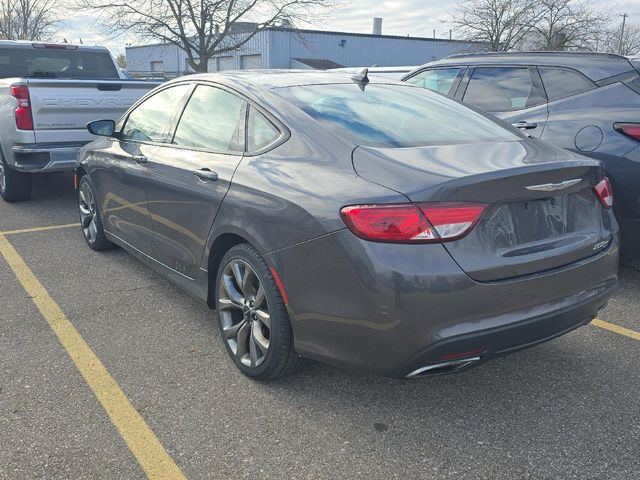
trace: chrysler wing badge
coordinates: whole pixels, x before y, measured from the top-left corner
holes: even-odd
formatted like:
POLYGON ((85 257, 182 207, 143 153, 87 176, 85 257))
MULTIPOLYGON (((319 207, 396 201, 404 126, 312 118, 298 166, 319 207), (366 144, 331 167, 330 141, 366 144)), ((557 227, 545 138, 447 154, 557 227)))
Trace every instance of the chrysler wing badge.
POLYGON ((533 191, 539 191, 548 192, 560 190, 568 188, 581 182, 583 179, 572 179, 557 183, 552 183, 536 185, 528 186, 524 187, 528 190, 533 191))

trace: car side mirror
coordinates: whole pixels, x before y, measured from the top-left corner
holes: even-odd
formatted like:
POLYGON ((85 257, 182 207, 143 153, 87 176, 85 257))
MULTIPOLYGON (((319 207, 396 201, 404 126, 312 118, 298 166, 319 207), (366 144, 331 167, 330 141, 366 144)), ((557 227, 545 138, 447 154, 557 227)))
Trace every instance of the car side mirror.
POLYGON ((91 134, 99 136, 104 136, 109 137, 114 136, 115 132, 115 121, 111 120, 97 120, 87 124, 87 129, 91 134))

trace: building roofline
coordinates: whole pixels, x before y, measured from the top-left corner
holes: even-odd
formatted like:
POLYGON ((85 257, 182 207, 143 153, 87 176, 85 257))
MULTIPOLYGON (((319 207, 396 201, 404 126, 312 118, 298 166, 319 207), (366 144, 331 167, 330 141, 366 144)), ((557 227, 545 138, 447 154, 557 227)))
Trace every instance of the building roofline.
MULTIPOLYGON (((483 42, 454 39, 432 38, 395 35, 382 35, 363 33, 320 30, 308 29, 301 29, 282 27, 266 27, 263 31, 276 31, 306 34, 304 33, 316 34, 333 35, 357 37, 373 38, 422 41, 429 42, 441 42, 450 43, 469 44, 484 45, 483 42)), ((178 47, 174 44, 160 42, 141 45, 137 45, 125 46, 125 50, 130 49, 160 46, 171 46, 178 47)))
POLYGON ((461 43, 468 44, 478 44, 483 45, 483 42, 454 39, 435 38, 394 35, 374 34, 351 32, 345 32, 326 30, 301 29, 282 27, 267 27, 265 30, 290 32, 295 33, 307 33, 333 35, 351 36, 371 38, 414 40, 436 42, 461 43))

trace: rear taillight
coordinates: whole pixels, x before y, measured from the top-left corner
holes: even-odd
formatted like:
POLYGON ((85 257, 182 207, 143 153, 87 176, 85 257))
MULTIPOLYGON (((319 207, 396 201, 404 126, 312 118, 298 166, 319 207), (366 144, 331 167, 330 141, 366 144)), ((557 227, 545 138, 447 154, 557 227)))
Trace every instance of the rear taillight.
POLYGON ((613 191, 609 179, 606 177, 596 185, 594 189, 600 201, 604 207, 608 209, 612 208, 614 202, 613 191))
POLYGON ((15 116, 15 123, 18 130, 33 130, 34 128, 28 87, 24 85, 15 85, 10 87, 11 96, 17 100, 18 105, 14 112, 15 116))
POLYGON ((381 242, 412 243, 434 243, 448 241, 461 238, 470 232, 480 218, 487 205, 472 203, 422 203, 418 204, 364 205, 350 206, 342 208, 340 213, 343 220, 352 233, 363 239, 381 242))
POLYGON ((637 141, 640 141, 640 123, 614 123, 614 129, 620 133, 624 135, 637 141))

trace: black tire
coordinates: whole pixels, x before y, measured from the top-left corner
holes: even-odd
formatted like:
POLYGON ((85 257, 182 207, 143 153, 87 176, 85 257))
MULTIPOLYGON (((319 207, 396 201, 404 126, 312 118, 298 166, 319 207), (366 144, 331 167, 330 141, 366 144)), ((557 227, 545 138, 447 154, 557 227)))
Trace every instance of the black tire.
POLYGON ((4 158, 4 156, 0 155, 0 161, 2 164, 2 168, 0 172, 0 196, 7 202, 11 203, 25 201, 31 199, 32 183, 32 177, 30 173, 20 172, 8 166, 4 158))
MULTIPOLYGON (((216 276, 215 293, 218 323, 223 342, 231 358, 239 369, 247 376, 257 380, 271 380, 283 377, 291 373, 302 363, 302 359, 294 350, 293 334, 287 310, 278 287, 269 268, 264 260, 251 245, 245 243, 233 247, 226 253, 221 262, 216 276), (243 293, 239 290, 235 293, 241 293, 244 299, 252 298, 257 302, 258 294, 253 296, 244 292, 250 291, 256 292, 262 284, 265 302, 256 306, 255 313, 264 310, 260 305, 266 306, 269 319, 269 327, 258 320, 261 316, 252 315, 252 311, 246 306, 242 309, 237 308, 237 304, 229 305, 230 297, 224 283, 226 277, 234 287, 238 285, 228 272, 234 265, 248 265, 260 283, 253 282, 253 287, 247 287, 243 293), (265 335, 267 331, 269 345, 266 353, 260 350, 257 342, 254 346, 263 355, 255 367, 250 352, 250 343, 254 338, 254 328, 259 328, 259 335, 265 335), (242 360, 240 354, 240 333, 243 327, 236 329, 236 339, 228 339, 228 333, 243 322, 250 328, 245 340, 249 344, 242 360), (223 299, 225 303, 221 304, 221 293, 223 299), (247 361, 253 365, 246 365, 247 361)), ((253 307, 253 301, 247 300, 244 305, 250 303, 253 307)))
POLYGON ((113 243, 106 239, 103 228, 102 218, 99 209, 99 205, 96 198, 95 190, 88 175, 84 175, 80 180, 78 187, 77 197, 82 233, 87 244, 92 250, 99 251, 106 250, 116 247, 113 243))

